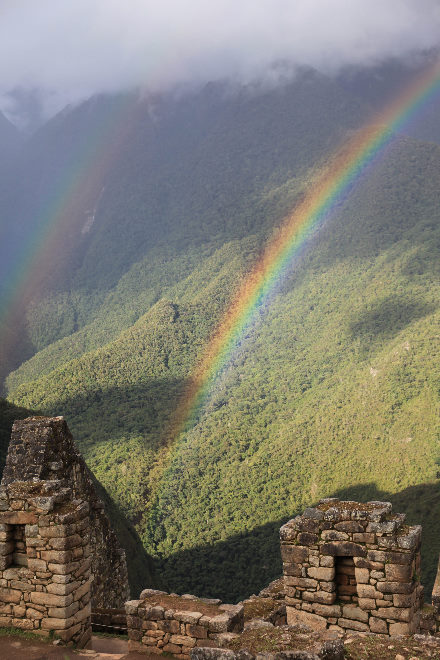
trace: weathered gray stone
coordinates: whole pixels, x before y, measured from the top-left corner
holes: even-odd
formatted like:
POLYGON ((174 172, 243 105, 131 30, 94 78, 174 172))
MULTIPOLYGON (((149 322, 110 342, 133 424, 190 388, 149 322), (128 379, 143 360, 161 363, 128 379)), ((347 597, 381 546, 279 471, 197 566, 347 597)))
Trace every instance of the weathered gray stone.
POLYGON ((390 551, 384 554, 386 555, 385 561, 392 564, 411 564, 413 558, 413 554, 409 552, 402 552, 390 551))
POLYGON ((387 555, 389 554, 384 551, 368 549, 367 553, 367 557, 369 561, 384 563, 387 559, 387 555))
POLYGON ((320 550, 322 554, 336 556, 367 557, 367 552, 366 548, 361 545, 346 541, 334 542, 324 543, 320 545, 320 550))
POLYGON ((307 532, 300 532, 297 537, 298 541, 299 544, 305 546, 312 546, 317 544, 319 540, 319 538, 317 534, 315 534, 307 532))
POLYGON ((420 544, 421 536, 421 526, 415 526, 411 527, 409 533, 405 535, 397 536, 397 543, 399 548, 412 550, 416 548, 420 544))
POLYGON ((335 575, 335 568, 316 567, 312 567, 307 570, 308 576, 317 580, 330 581, 334 579, 335 575))
POLYGON ((355 574, 356 582, 359 584, 368 584, 370 577, 370 571, 367 569, 361 568, 357 568, 356 566, 355 570, 355 574))
POLYGON ((290 607, 287 607, 287 624, 291 626, 300 623, 308 626, 314 630, 324 630, 327 626, 327 622, 326 618, 315 614, 310 613, 290 607))
POLYGON ((221 614, 210 618, 209 625, 208 624, 209 631, 214 632, 227 632, 229 627, 230 620, 229 616, 225 614, 221 614))
POLYGON ((359 621, 351 619, 339 618, 338 620, 338 624, 340 627, 361 632, 369 632, 369 627, 367 623, 363 623, 359 621))
POLYGON ((379 522, 392 512, 392 506, 391 502, 383 501, 371 501, 366 504, 375 508, 368 512, 368 520, 379 522))
POLYGON ((408 623, 390 623, 389 626, 389 632, 390 636, 392 636, 409 635, 411 631, 408 623))
POLYGON ((349 535, 345 532, 339 531, 332 529, 322 531, 321 537, 322 541, 343 541, 349 539, 349 535))
POLYGON ((411 615, 411 610, 408 608, 384 607, 378 607, 374 614, 377 617, 387 619, 393 619, 397 621, 409 622, 411 615))
POLYGON ((313 607, 313 611, 317 614, 321 616, 338 618, 342 615, 341 606, 339 605, 329 605, 314 603, 312 607, 313 607))
POLYGON ((207 648, 209 647, 202 648, 196 647, 191 649, 191 653, 190 654, 191 660, 235 660, 236 655, 233 651, 225 649, 219 648, 207 648))
POLYGON ((315 589, 318 585, 318 581, 315 579, 299 577, 289 576, 285 576, 285 584, 289 586, 295 586, 307 589, 315 589))
POLYGON ((3 542, 0 542, 0 555, 3 556, 8 555, 14 550, 15 544, 13 541, 7 541, 3 542))
POLYGON ((324 514, 321 510, 314 508, 310 507, 305 509, 302 515, 306 518, 317 520, 319 521, 324 519, 324 514))
POLYGON ((399 525, 398 521, 392 520, 394 521, 371 522, 367 525, 366 532, 369 533, 371 532, 376 533, 387 534, 391 534, 395 533, 399 525))
POLYGON ((343 617, 347 619, 352 619, 367 623, 369 618, 367 612, 359 608, 352 605, 346 605, 342 607, 343 613, 343 617))
POLYGON ((347 520, 349 521, 343 521, 334 525, 334 529, 338 531, 345 532, 349 534, 360 533, 364 532, 364 528, 359 522, 355 521, 347 520))
POLYGON ((301 563, 307 560, 309 551, 308 548, 299 546, 283 544, 281 546, 281 552, 282 560, 287 563, 287 562, 296 563, 301 563))
POLYGON ((414 589, 414 584, 410 583, 390 582, 386 581, 377 583, 376 587, 378 591, 384 594, 394 594, 398 593, 405 594, 410 594, 414 589))
POLYGON ((375 617, 376 616, 371 616, 369 622, 371 632, 379 634, 388 634, 388 626, 386 622, 382 619, 375 617))
POLYGON ((177 611, 173 614, 175 619, 184 623, 193 624, 197 624, 201 617, 202 617, 202 613, 198 612, 177 611))
POLYGON ((297 529, 290 523, 292 522, 288 522, 280 528, 280 540, 283 541, 293 541, 296 539, 297 535, 297 529))
POLYGON ((385 566, 385 574, 387 579, 391 582, 399 581, 400 582, 407 582, 411 581, 412 571, 410 565, 406 564, 394 564, 387 563, 385 566))

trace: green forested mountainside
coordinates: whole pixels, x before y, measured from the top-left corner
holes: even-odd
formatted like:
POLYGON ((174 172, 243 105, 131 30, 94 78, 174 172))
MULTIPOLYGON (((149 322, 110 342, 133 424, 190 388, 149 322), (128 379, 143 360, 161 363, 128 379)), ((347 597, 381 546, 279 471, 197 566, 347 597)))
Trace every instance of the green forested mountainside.
POLYGON ((192 270, 185 262, 222 246, 226 241, 239 240, 265 227, 270 232, 274 216, 286 212, 292 201, 281 188, 294 177, 300 178, 340 141, 346 130, 359 126, 368 112, 364 105, 327 77, 308 71, 289 84, 276 89, 245 89, 232 91, 223 85, 209 85, 195 93, 136 101, 130 97, 94 99, 53 119, 27 143, 5 200, 0 199, 0 223, 5 229, 3 248, 8 258, 0 264, 0 272, 20 255, 28 233, 37 237, 61 196, 75 190, 73 208, 62 213, 60 222, 65 227, 39 275, 41 280, 23 310, 24 322, 13 325, 26 331, 17 356, 0 356, 0 378, 47 346, 49 368, 107 343, 143 315, 163 295, 164 263, 170 263, 170 278, 182 278, 192 270), (71 187, 77 173, 95 172, 93 156, 96 150, 98 171, 77 190, 71 187), (113 125, 116 134, 125 133, 121 144, 111 133, 110 147, 102 137, 105 125, 110 132, 113 125), (87 212, 96 208, 95 220, 86 228, 87 212), (276 214, 270 207, 277 203, 281 207, 276 214), (59 346, 53 343, 64 338, 68 340, 59 346), (131 126, 124 133, 127 120, 131 126))
POLYGON ((440 524, 433 513, 439 502, 439 394, 440 146, 400 138, 308 245, 250 328, 191 428, 170 445, 166 429, 192 366, 238 284, 271 232, 312 174, 305 170, 290 179, 267 181, 260 196, 250 191, 224 232, 209 239, 189 223, 192 244, 182 239, 183 227, 175 229, 182 242, 180 252, 170 235, 171 279, 159 274, 167 262, 161 251, 157 260, 137 260, 105 299, 93 325, 49 348, 9 377, 11 401, 49 413, 64 414, 89 465, 122 510, 134 521, 147 550, 156 556, 160 575, 168 589, 237 599, 259 588, 280 572, 277 531, 281 523, 320 497, 335 495, 364 499, 391 498, 397 510, 407 511, 412 522, 424 523, 423 580, 429 592, 440 548, 440 524), (94 329, 104 332, 94 344, 94 329), (127 321, 133 300, 132 326, 127 321), (108 327, 110 342, 103 345, 108 327))
MULTIPOLYGON (((251 209, 254 213, 255 229, 259 229, 259 235, 251 234, 243 237, 243 248, 239 247, 240 241, 205 237, 202 243, 182 249, 179 245, 158 247, 154 252, 132 266, 105 298, 91 322, 68 336, 51 343, 9 375, 6 382, 8 390, 13 391, 21 384, 50 372, 64 363, 86 352, 104 345, 119 335, 121 331, 130 327, 163 297, 174 299, 184 298, 190 302, 202 294, 201 285, 209 284, 220 268, 235 258, 245 258, 247 253, 251 262, 266 236, 271 231, 269 223, 276 224, 292 208, 304 182, 299 177, 280 186, 262 191, 259 195, 249 196, 246 212, 242 214, 237 213, 236 222, 245 224, 251 209)), ((71 303, 72 298, 60 293, 31 306, 28 312, 30 335, 39 333, 43 338, 57 331, 55 318, 71 319, 72 325, 75 312, 71 303)), ((33 344, 38 345, 38 337, 33 344)))

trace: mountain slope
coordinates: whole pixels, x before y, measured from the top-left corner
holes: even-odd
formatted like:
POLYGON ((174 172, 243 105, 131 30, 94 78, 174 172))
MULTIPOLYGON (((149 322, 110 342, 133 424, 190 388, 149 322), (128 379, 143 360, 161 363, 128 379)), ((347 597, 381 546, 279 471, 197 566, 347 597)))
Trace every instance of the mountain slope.
MULTIPOLYGON (((432 517, 432 503, 438 501, 437 462, 439 458, 439 365, 440 146, 401 138, 314 238, 250 330, 197 417, 195 425, 171 445, 166 432, 179 397, 200 350, 223 313, 237 285, 282 216, 282 209, 296 198, 311 173, 264 183, 264 194, 252 196, 249 187, 232 225, 207 245, 201 240, 204 224, 189 226, 191 241, 185 241, 178 227, 170 239, 172 260, 180 276, 159 286, 157 275, 128 328, 120 325, 105 346, 62 344, 60 359, 49 351, 50 371, 38 357, 9 378, 11 401, 65 416, 91 468, 128 516, 134 521, 147 549, 156 555, 168 588, 237 599, 260 587, 278 572, 276 530, 280 523, 319 497, 342 493, 363 498, 392 497, 397 510, 407 510, 415 522, 427 523, 424 550, 424 582, 430 586, 438 553, 438 522, 432 517), (246 225, 246 209, 254 211, 251 226, 246 225), (181 240, 180 262, 172 249, 181 240), (192 248, 200 247, 199 262, 195 264, 192 248)), ((135 300, 136 274, 151 275, 144 260, 126 274, 127 300, 135 300)))
POLYGON ((44 235, 48 238, 39 261, 35 264, 25 292, 21 292, 20 317, 10 325, 22 329, 21 345, 12 357, 13 347, 3 359, 2 377, 42 349, 67 336, 72 338, 51 353, 51 365, 106 343, 144 314, 163 292, 155 290, 154 280, 161 281, 164 263, 182 260, 182 255, 220 248, 225 242, 240 239, 265 227, 270 233, 274 211, 269 208, 278 202, 277 214, 286 212, 292 200, 278 193, 278 200, 265 199, 265 194, 303 174, 339 142, 347 129, 358 127, 365 117, 365 107, 336 83, 309 70, 289 84, 274 90, 254 89, 233 90, 221 85, 210 85, 196 92, 178 96, 170 95, 147 100, 129 96, 92 99, 81 106, 61 113, 29 141, 17 166, 14 185, 2 207, 2 223, 6 229, 2 249, 6 258, 0 262, 0 291, 11 267, 20 267, 44 235), (140 298, 132 307, 114 305, 122 285, 127 299, 140 298), (100 326, 85 331, 87 337, 75 334, 95 321, 100 326), (151 286, 151 296, 139 291, 151 286), (142 287, 135 279, 141 271, 142 287))

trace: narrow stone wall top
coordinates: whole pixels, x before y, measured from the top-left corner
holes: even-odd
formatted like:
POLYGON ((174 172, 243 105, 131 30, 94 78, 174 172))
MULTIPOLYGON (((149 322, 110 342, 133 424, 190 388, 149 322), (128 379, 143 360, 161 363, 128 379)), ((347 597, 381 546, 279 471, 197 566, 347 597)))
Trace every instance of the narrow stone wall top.
POLYGON ((154 653, 159 654, 168 653, 182 660, 189 660, 190 650, 195 647, 216 646, 222 636, 243 631, 244 609, 242 604, 235 605, 223 604, 217 599, 198 598, 189 594, 181 596, 156 590, 147 589, 142 592, 139 600, 126 602, 127 622, 129 641, 129 650, 149 654, 154 653))
POLYGON ((124 602, 129 598, 128 576, 125 555, 104 511, 104 506, 97 494, 93 482, 93 477, 75 446, 73 438, 63 417, 32 417, 14 422, 5 468, 1 484, 7 486, 15 482, 55 482, 71 491, 73 498, 89 502, 90 510, 93 584, 92 589, 92 602, 94 607, 123 607, 124 602))
MULTIPOLYGON (((352 501, 342 501, 336 498, 327 498, 320 501, 316 507, 312 507, 306 508, 302 515, 302 518, 327 521, 335 523, 353 520, 358 520, 376 522, 383 522, 392 513, 392 505, 390 502, 374 501, 363 503, 352 501)), ((404 518, 404 514, 395 514, 401 523, 404 518)))

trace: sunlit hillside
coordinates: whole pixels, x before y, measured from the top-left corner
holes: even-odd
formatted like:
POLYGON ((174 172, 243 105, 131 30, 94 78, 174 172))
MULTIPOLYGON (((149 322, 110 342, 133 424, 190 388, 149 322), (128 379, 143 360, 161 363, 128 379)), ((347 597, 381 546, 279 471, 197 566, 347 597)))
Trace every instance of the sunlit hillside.
MULTIPOLYGON (((155 139, 159 148, 165 138, 181 145, 177 162, 154 161, 155 183, 140 176, 147 163, 119 161, 77 268, 70 272, 72 285, 47 296, 28 311, 28 330, 37 354, 7 377, 8 398, 18 405, 65 416, 92 470, 136 527, 169 589, 237 599, 255 590, 280 573, 276 533, 280 523, 320 497, 336 494, 363 499, 389 498, 414 521, 425 525, 424 580, 429 589, 439 551, 438 523, 433 513, 438 502, 439 270, 440 146, 399 137, 384 158, 340 206, 308 244, 252 325, 188 431, 171 441, 167 433, 176 405, 201 349, 226 310, 235 290, 276 228, 313 180, 314 173, 347 129, 342 107, 354 128, 368 111, 318 78, 298 83, 302 98, 286 92, 241 100, 242 123, 226 98, 222 117, 197 124, 197 135, 170 132, 171 121, 155 139), (319 116, 318 90, 326 100, 322 129, 325 140, 306 126, 320 126, 317 116, 308 125, 311 107, 319 116)), ((152 158, 150 150, 138 158, 152 158)))

